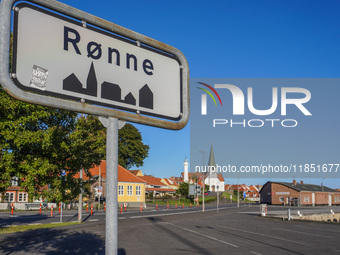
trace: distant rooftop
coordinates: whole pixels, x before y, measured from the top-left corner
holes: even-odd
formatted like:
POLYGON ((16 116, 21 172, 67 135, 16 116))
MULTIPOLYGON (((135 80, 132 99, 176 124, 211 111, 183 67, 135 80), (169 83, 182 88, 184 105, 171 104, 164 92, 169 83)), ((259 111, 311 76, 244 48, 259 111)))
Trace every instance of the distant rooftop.
POLYGON ((270 182, 280 184, 298 191, 305 191, 322 192, 339 192, 337 191, 332 189, 325 186, 317 185, 313 184, 309 184, 301 183, 296 182, 296 184, 292 183, 282 182, 270 182))

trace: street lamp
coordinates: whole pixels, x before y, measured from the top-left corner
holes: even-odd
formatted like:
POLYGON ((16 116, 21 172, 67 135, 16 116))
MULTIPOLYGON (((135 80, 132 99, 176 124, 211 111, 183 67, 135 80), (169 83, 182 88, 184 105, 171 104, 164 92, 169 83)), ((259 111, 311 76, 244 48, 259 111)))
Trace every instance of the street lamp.
POLYGON ((203 194, 202 196, 203 200, 202 212, 206 211, 205 210, 205 193, 204 195, 205 191, 205 177, 204 179, 205 175, 204 168, 205 167, 204 156, 204 151, 198 151, 202 153, 203 153, 203 164, 202 168, 203 168, 201 177, 202 175, 203 179, 202 177, 203 194))

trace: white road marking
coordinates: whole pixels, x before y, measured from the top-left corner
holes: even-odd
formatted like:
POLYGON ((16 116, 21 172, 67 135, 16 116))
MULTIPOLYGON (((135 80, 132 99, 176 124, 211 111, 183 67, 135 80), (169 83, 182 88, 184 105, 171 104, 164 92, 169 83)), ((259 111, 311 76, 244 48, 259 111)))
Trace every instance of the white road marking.
POLYGON ((309 244, 308 244, 300 242, 287 239, 273 236, 269 235, 261 234, 263 233, 258 233, 250 231, 244 230, 233 228, 228 227, 224 226, 220 226, 227 229, 235 230, 236 231, 243 232, 256 235, 261 236, 263 236, 271 238, 280 240, 294 243, 305 245, 311 245, 309 244))
POLYGON ((88 221, 94 222, 99 221, 99 219, 91 219, 88 221))
POLYGON ((182 212, 174 213, 158 214, 148 215, 132 216, 128 218, 139 218, 152 217, 156 217, 172 215, 184 214, 193 213, 202 212, 200 211, 192 211, 188 212, 182 212))
POLYGON ((218 239, 204 234, 198 232, 187 228, 176 225, 169 222, 166 222, 167 224, 172 225, 174 226, 182 229, 205 237, 224 244, 238 248, 238 246, 218 239))
MULTIPOLYGON (((127 217, 130 218, 137 218, 154 217, 166 216, 173 215, 183 214, 196 213, 200 213, 203 211, 201 210, 197 210, 193 211, 186 211, 176 212, 172 212, 161 214, 145 215, 135 216, 127 217)), ((205 212, 210 211, 216 211, 216 209, 205 209, 205 212)), ((219 208, 219 210, 228 209, 230 209, 230 207, 222 207, 224 208, 219 208)))
POLYGON ((252 253, 256 255, 262 255, 262 254, 252 251, 249 252, 252 253))
POLYGON ((322 237, 335 238, 337 237, 331 236, 321 235, 317 234, 302 232, 298 231, 290 230, 282 228, 273 228, 276 229, 286 231, 291 232, 307 235, 317 236, 322 237))
POLYGON ((327 229, 328 230, 320 228, 309 227, 297 225, 294 225, 297 227, 309 229, 322 230, 320 231, 333 232, 340 233, 340 231, 333 230, 327 229))

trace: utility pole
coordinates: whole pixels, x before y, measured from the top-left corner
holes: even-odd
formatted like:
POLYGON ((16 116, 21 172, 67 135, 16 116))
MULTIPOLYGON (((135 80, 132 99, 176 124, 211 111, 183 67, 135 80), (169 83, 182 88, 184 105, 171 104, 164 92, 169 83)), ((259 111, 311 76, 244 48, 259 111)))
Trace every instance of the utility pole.
POLYGON ((219 192, 217 189, 217 213, 219 210, 219 192))
POLYGON ((239 176, 238 174, 237 188, 237 206, 239 209, 239 176))
MULTIPOLYGON (((204 195, 205 191, 205 173, 206 172, 202 171, 202 176, 201 174, 203 181, 202 179, 203 193, 202 197, 203 199, 202 212, 205 212, 205 193, 204 195)), ((204 151, 198 151, 203 153, 203 170, 205 166, 204 157, 204 151)))
POLYGON ((83 205, 82 198, 82 191, 83 193, 82 184, 83 174, 83 170, 81 167, 80 174, 81 190, 80 194, 79 195, 78 210, 78 222, 81 223, 82 221, 82 203, 83 205))

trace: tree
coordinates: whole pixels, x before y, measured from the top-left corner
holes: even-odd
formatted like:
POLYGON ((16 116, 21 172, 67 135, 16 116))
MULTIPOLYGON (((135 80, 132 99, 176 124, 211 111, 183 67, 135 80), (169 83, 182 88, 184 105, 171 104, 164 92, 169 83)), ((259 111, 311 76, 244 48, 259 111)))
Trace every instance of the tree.
POLYGON ((185 182, 184 182, 180 183, 180 184, 177 190, 176 189, 176 193, 177 193, 183 196, 188 197, 189 193, 189 184, 185 182))
POLYGON ((150 148, 149 145, 144 145, 141 134, 136 127, 131 124, 127 123, 124 127, 119 130, 118 147, 119 147, 118 156, 118 163, 125 168, 129 169, 133 166, 140 167, 138 166, 143 166, 144 160, 148 155, 148 152, 150 148))
MULTIPOLYGON (((91 122, 97 121, 91 117, 79 118, 77 113, 34 105, 21 102, 12 98, 0 87, 0 147, 1 151, 0 158, 0 192, 3 193, 10 185, 10 180, 16 176, 19 181, 19 185, 27 191, 31 198, 43 196, 53 200, 59 201, 67 199, 71 199, 79 194, 80 190, 80 181, 72 177, 82 168, 89 169, 100 162, 104 145, 98 137, 102 137, 102 131, 92 127, 91 122), (61 176, 63 169, 66 173, 66 176, 61 176)), ((82 184, 86 187, 86 183, 82 184)))
POLYGON ((205 185, 205 192, 208 191, 209 191, 210 186, 206 184, 205 185))

